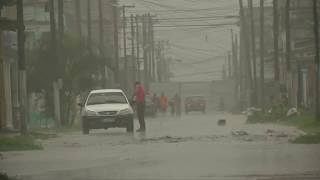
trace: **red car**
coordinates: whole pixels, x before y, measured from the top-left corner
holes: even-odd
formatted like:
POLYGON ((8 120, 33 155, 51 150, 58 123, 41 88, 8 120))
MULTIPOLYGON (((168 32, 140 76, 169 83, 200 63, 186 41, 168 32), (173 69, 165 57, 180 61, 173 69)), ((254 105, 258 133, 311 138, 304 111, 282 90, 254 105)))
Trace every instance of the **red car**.
POLYGON ((188 115, 189 112, 195 111, 199 111, 205 113, 206 111, 206 101, 204 96, 200 95, 196 96, 190 96, 185 99, 185 111, 188 115))

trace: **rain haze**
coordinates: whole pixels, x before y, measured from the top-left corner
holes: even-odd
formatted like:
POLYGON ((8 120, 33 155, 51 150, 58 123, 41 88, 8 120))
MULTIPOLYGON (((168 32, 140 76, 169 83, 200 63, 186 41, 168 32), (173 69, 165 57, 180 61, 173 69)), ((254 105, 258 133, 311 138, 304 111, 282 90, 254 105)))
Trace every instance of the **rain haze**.
POLYGON ((320 110, 319 21, 320 5, 317 0, 0 0, 0 180, 111 180, 115 179, 124 180, 182 180, 186 179, 221 180, 320 180, 320 110))

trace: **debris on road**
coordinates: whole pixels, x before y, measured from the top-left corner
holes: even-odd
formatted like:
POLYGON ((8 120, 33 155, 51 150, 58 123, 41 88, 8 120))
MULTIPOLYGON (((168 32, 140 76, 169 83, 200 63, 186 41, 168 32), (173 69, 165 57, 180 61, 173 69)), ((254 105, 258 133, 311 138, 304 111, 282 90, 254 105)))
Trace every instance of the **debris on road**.
POLYGON ((178 137, 166 136, 162 136, 164 137, 154 138, 141 139, 142 142, 158 142, 160 141, 168 143, 176 143, 183 142, 194 139, 191 137, 178 137))
POLYGON ((286 116, 288 117, 292 117, 297 116, 300 114, 298 110, 296 109, 298 108, 290 108, 288 111, 286 116))
POLYGON ((276 131, 269 129, 267 129, 266 132, 268 134, 274 133, 276 131))
POLYGON ((234 136, 245 136, 250 135, 245 131, 233 131, 230 133, 234 136))
POLYGON ((225 119, 221 119, 217 121, 219 122, 217 124, 220 126, 225 126, 226 124, 226 120, 225 119))

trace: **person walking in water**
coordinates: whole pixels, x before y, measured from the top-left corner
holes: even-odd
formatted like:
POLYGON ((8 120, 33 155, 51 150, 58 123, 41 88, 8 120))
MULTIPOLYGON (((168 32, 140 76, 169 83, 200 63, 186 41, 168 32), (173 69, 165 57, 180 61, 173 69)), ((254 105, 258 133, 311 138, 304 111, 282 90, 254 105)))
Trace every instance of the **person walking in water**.
POLYGON ((161 109, 163 114, 166 114, 168 105, 168 100, 167 95, 166 97, 162 91, 162 93, 160 97, 160 103, 161 109))
POLYGON ((140 128, 136 131, 139 132, 144 132, 146 131, 145 118, 144 120, 145 110, 145 91, 143 86, 140 82, 136 82, 135 85, 135 92, 134 94, 136 105, 137 114, 140 126, 140 128))
POLYGON ((171 115, 174 116, 176 112, 176 104, 175 97, 173 97, 169 102, 169 103, 171 110, 171 115))
POLYGON ((176 116, 181 116, 181 98, 177 92, 174 98, 175 100, 175 105, 176 107, 175 108, 176 116))

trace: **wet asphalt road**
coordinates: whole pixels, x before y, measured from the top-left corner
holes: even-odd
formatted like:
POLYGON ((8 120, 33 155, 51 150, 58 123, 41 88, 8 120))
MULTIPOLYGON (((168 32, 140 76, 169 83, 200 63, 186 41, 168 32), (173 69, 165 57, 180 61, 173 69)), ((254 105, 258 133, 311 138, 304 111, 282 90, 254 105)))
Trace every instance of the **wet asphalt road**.
POLYGON ((147 118, 147 133, 126 134, 124 129, 94 130, 88 135, 83 135, 79 132, 63 134, 58 138, 43 141, 44 151, 17 152, 3 153, 3 158, 0 162, 0 170, 12 175, 17 175, 23 179, 32 180, 79 179, 83 180, 92 179, 96 180, 111 179, 196 179, 248 180, 260 179, 267 180, 271 179, 280 180, 320 179, 320 145, 297 145, 291 144, 287 141, 302 133, 294 128, 269 124, 251 125, 245 124, 245 116, 234 116, 221 113, 199 114, 195 113, 180 118, 167 116, 160 116, 154 119, 147 118), (218 126, 217 121, 224 117, 227 121, 226 126, 218 126))

